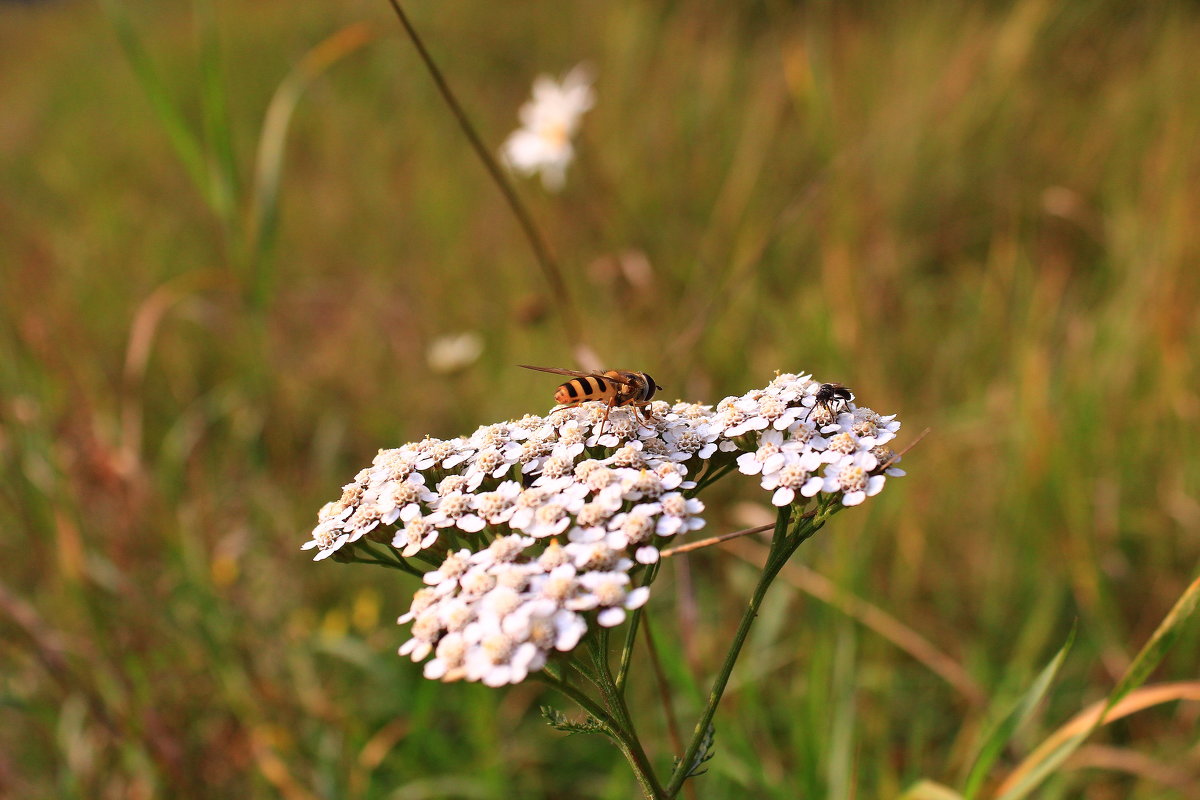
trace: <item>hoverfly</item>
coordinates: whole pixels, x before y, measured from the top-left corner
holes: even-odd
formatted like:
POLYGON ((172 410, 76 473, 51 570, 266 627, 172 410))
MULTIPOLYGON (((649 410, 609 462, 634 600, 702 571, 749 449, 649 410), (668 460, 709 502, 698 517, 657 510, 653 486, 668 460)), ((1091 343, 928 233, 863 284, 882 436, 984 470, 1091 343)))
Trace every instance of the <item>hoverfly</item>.
POLYGON ((803 420, 807 421, 814 410, 821 407, 831 414, 835 413, 833 408, 840 405, 841 410, 845 409, 849 402, 854 401, 854 395, 848 387, 835 383, 821 384, 814 396, 814 403, 803 420))
POLYGON ((576 407, 587 401, 600 401, 606 404, 600 436, 603 434, 612 407, 635 406, 649 419, 651 415, 646 409, 657 390, 662 389, 648 373, 617 370, 611 370, 601 373, 525 365, 518 365, 524 368, 556 374, 571 376, 572 379, 558 386, 554 395, 555 402, 564 407, 576 407))

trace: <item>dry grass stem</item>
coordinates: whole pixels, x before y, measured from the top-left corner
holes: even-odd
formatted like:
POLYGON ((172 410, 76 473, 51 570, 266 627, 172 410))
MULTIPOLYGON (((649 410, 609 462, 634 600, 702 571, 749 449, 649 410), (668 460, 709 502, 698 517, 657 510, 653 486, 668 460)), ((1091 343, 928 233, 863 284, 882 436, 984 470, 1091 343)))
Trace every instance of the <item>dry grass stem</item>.
POLYGON ((665 558, 689 552, 708 547, 748 535, 772 530, 775 526, 775 522, 700 540, 662 551, 661 557, 665 558))
MULTIPOLYGON (((836 608, 902 649, 952 686, 973 706, 983 706, 987 701, 987 695, 958 662, 911 628, 878 607, 838 587, 830 580, 801 564, 793 562, 784 567, 781 576, 798 589, 836 608)), ((733 554, 755 565, 764 564, 767 548, 750 542, 739 542, 729 549, 733 554)))

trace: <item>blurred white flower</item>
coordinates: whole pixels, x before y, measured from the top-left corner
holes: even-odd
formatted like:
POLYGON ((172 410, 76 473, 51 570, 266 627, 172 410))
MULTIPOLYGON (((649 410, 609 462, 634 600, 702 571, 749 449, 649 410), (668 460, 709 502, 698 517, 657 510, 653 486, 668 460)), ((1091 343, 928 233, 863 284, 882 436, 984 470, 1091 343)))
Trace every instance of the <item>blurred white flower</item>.
POLYGON ((558 82, 546 75, 539 76, 533 84, 532 99, 520 108, 519 117, 522 126, 511 134, 501 147, 501 158, 514 170, 528 177, 540 172, 545 189, 559 192, 565 183, 565 170, 575 156, 572 139, 577 132, 582 115, 592 107, 595 100, 590 73, 582 64, 572 69, 558 82))
POLYGON ((441 336, 435 339, 429 344, 426 356, 429 367, 434 373, 449 374, 458 372, 475 362, 483 352, 484 343, 481 335, 473 331, 441 336))

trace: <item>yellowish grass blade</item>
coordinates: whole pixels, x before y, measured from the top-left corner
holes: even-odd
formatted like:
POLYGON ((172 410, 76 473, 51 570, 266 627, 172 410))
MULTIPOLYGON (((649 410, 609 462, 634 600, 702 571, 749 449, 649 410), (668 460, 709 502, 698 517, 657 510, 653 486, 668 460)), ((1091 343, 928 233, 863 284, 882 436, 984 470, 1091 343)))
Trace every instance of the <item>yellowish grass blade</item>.
POLYGON ((923 780, 908 789, 898 800, 963 800, 961 795, 951 788, 939 783, 928 780, 923 780))
POLYGON ((1040 746, 1001 784, 996 794, 999 800, 1017 800, 1026 796, 1057 768, 1099 727, 1134 711, 1164 702, 1181 699, 1200 699, 1200 683, 1169 684, 1170 690, 1159 686, 1157 691, 1137 689, 1159 663, 1182 632, 1182 628, 1200 601, 1200 578, 1197 578, 1180 597, 1104 703, 1095 705, 1055 732, 1040 746))
MULTIPOLYGON (((1052 734, 1011 773, 998 788, 996 794, 1000 798, 1015 798, 1024 796, 1037 785, 1029 782, 1035 777, 1039 781, 1046 775, 1037 771, 1067 745, 1086 738, 1099 724, 1108 724, 1142 710, 1166 703, 1182 700, 1200 702, 1200 680, 1152 685, 1132 691, 1115 706, 1108 707, 1106 701, 1099 701, 1078 714, 1052 734), (1103 713, 1103 723, 1099 722, 1103 713)), ((1065 759, 1064 755, 1053 762, 1055 766, 1065 759)))

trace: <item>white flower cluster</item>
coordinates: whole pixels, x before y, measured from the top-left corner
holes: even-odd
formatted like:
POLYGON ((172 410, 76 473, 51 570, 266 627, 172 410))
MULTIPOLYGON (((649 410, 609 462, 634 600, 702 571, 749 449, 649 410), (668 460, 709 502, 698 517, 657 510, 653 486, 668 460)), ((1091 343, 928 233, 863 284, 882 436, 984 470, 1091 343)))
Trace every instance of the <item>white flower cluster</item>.
POLYGON ((532 99, 521 107, 519 115, 522 126, 511 134, 501 147, 501 157, 511 168, 525 175, 541 173, 543 184, 547 190, 557 192, 565 185, 565 171, 574 157, 573 139, 578 129, 582 115, 592 107, 595 99, 588 70, 581 65, 571 70, 558 82, 546 75, 539 76, 533 84, 532 99))
POLYGON ((412 622, 412 637, 398 651, 418 662, 433 652, 436 656, 424 665, 425 677, 447 681, 467 679, 495 686, 522 681, 530 671, 542 668, 551 652, 572 650, 588 628, 583 613, 597 609, 597 623, 608 628, 624 621, 627 611, 644 605, 649 595, 648 587, 631 588, 630 560, 605 544, 574 542, 563 545, 554 540, 535 558, 524 559, 536 539, 518 533, 496 538, 486 549, 473 552, 466 548, 449 554, 440 567, 424 576, 427 586, 416 594, 410 611, 399 618, 400 623, 412 622))
POLYGON ((708 479, 735 469, 758 476, 778 507, 821 494, 840 494, 843 505, 855 505, 882 488, 886 475, 904 474, 889 465, 896 458, 887 445, 900 423, 849 402, 818 402, 819 385, 808 376, 781 375, 765 388, 721 401, 717 406, 656 402, 644 409, 612 408, 597 402, 479 428, 472 436, 448 440, 430 438, 382 452, 344 488, 341 499, 324 507, 306 549, 315 549, 319 561, 364 538, 390 545, 399 558, 432 566, 402 623, 412 622, 412 635, 399 652, 425 664, 426 677, 444 680, 466 679, 496 685, 518 682, 542 666, 553 652, 573 650, 590 625, 616 626, 648 599, 649 587, 634 585, 638 567, 658 561, 661 548, 675 537, 703 527, 703 503, 691 495, 708 479))
POLYGON ((842 493, 842 505, 855 506, 882 490, 887 476, 904 476, 904 471, 891 465, 899 460, 888 444, 901 426, 894 415, 884 416, 848 401, 837 411, 837 403, 819 402, 814 396, 821 386, 792 375, 781 375, 764 390, 755 390, 739 398, 727 398, 718 405, 718 414, 724 413, 734 424, 725 430, 726 436, 755 431, 755 449, 736 458, 740 473, 760 476, 762 488, 773 491, 772 503, 778 507, 795 503, 797 494, 808 499, 820 493, 842 493))

